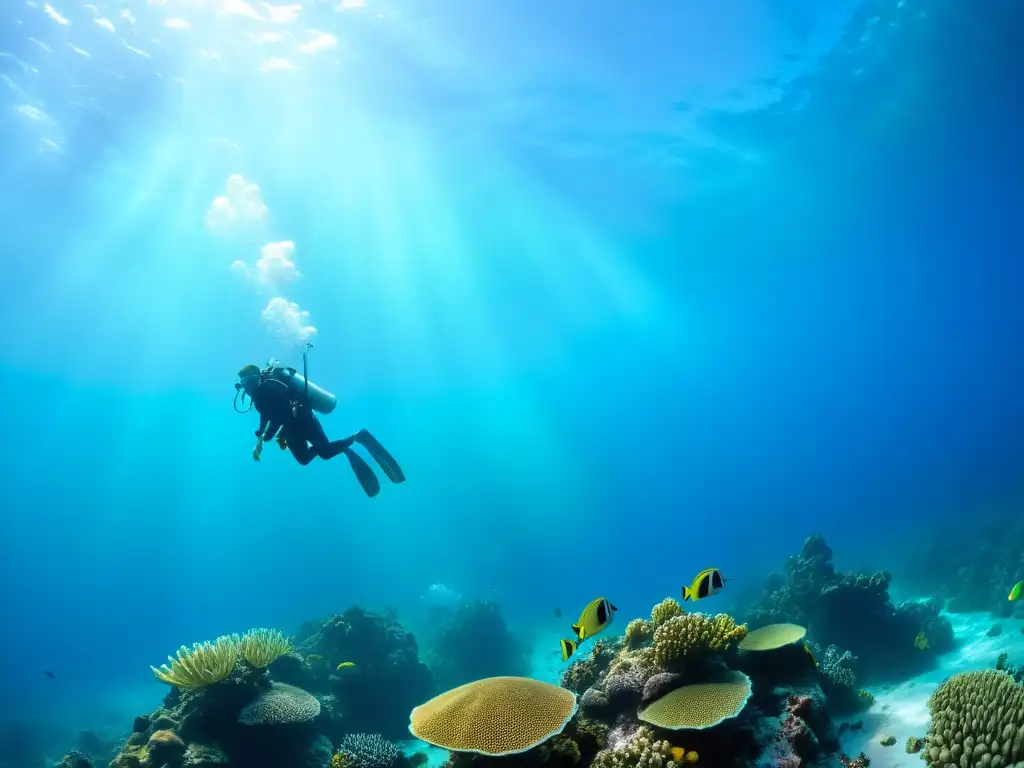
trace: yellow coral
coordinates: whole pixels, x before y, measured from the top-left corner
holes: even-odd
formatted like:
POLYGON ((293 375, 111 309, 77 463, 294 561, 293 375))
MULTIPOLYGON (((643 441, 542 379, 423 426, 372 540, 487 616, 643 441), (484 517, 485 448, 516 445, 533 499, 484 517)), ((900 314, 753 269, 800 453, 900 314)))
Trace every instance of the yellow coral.
POLYGON ((740 641, 738 646, 740 650, 749 651, 764 651, 773 650, 796 643, 805 637, 807 629, 799 625, 788 623, 779 623, 765 626, 751 631, 740 641))
POLYGON ((649 726, 641 726, 629 742, 614 749, 605 749, 598 752, 592 763, 592 768, 662 768, 673 763, 672 748, 668 741, 654 739, 654 733, 649 726))
POLYGON ((747 632, 745 625, 738 625, 728 614, 718 614, 712 617, 697 613, 692 613, 670 619, 655 631, 652 650, 654 664, 663 669, 670 669, 683 661, 689 656, 713 653, 723 653, 731 649, 745 637, 747 632))
POLYGON ((731 671, 728 677, 720 681, 693 684, 674 689, 636 713, 639 719, 661 728, 676 730, 681 729, 707 729, 739 714, 745 706, 751 694, 750 678, 739 672, 731 671))
POLYGON ((1024 761, 1024 688, 1004 671, 987 670, 961 673, 952 676, 939 686, 928 701, 933 721, 925 738, 922 757, 932 768, 1001 768, 1024 761))
POLYGON ((237 635, 220 636, 213 642, 195 643, 191 649, 182 646, 177 653, 176 658, 168 656, 169 666, 165 664, 158 668, 150 666, 158 679, 173 686, 188 688, 196 688, 206 686, 225 679, 234 668, 238 655, 239 639, 237 635))
POLYGON ((492 677, 466 684, 446 692, 415 708, 410 715, 410 732, 419 739, 447 750, 499 756, 524 752, 561 732, 577 710, 576 695, 569 690, 533 679, 520 677, 492 677))
POLYGON ((268 629, 251 629, 239 640, 239 650, 243 658, 255 668, 264 668, 292 650, 291 644, 280 631, 268 629))
POLYGON ((644 619, 638 619, 631 620, 627 625, 624 634, 625 642, 628 647, 634 648, 649 640, 652 636, 653 628, 650 622, 644 619))
POLYGON ((651 613, 651 625, 654 630, 674 617, 684 615, 684 612, 679 602, 673 598, 668 597, 653 607, 651 613))
POLYGON ((341 752, 337 752, 332 756, 331 763, 331 768, 350 768, 351 761, 348 755, 341 752))

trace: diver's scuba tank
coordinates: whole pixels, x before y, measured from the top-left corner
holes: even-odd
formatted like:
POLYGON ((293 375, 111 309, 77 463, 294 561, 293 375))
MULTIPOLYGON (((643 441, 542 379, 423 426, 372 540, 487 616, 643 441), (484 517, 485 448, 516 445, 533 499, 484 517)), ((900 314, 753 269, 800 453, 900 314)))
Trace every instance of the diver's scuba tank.
MULTIPOLYGON (((296 403, 307 402, 314 411, 324 414, 329 414, 336 408, 337 400, 335 395, 309 381, 307 375, 307 353, 312 344, 307 343, 303 356, 304 374, 299 374, 295 368, 284 366, 276 359, 270 359, 261 371, 256 365, 245 366, 239 373, 240 378, 247 378, 250 383, 256 382, 254 391, 270 382, 274 382, 273 386, 285 386, 296 403)), ((252 401, 244 381, 235 384, 234 410, 243 414, 252 408, 252 401), (240 404, 247 407, 243 410, 239 408, 240 404)))
POLYGON ((336 396, 308 380, 294 368, 282 366, 277 360, 270 360, 263 372, 264 378, 275 380, 285 384, 297 400, 307 401, 313 410, 322 414, 329 414, 335 409, 337 402, 336 396))

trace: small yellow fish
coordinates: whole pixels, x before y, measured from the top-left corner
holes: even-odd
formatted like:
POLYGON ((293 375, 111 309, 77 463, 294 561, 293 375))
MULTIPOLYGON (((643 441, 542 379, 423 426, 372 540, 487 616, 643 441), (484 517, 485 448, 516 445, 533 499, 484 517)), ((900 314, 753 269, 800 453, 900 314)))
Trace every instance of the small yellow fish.
POLYGON ((577 636, 578 643, 604 630, 613 620, 617 608, 604 597, 599 597, 586 606, 580 616, 577 623, 570 627, 577 636))
POLYGON ((561 658, 563 662, 567 661, 575 652, 577 648, 577 643, 571 640, 565 639, 560 639, 561 654, 561 658))
POLYGON ((814 666, 816 667, 820 666, 808 644, 804 643, 803 647, 806 654, 814 666))
POLYGON ((699 757, 697 752, 692 750, 688 751, 682 747, 674 746, 669 749, 672 759, 678 766, 684 763, 693 764, 698 761, 699 757))
POLYGON ((349 661, 345 661, 340 663, 339 663, 336 669, 340 671, 344 669, 351 669, 356 667, 356 663, 349 661))
POLYGON ((717 568, 710 568, 702 571, 695 577, 690 587, 682 587, 683 601, 694 601, 714 595, 721 591, 726 580, 717 568))
POLYGON ((927 637, 925 633, 922 631, 917 634, 914 643, 915 647, 919 650, 927 650, 929 646, 927 637))
POLYGON ((1020 581, 1013 586, 1009 594, 1008 599, 1010 601, 1014 601, 1020 599, 1024 590, 1024 581, 1020 581))

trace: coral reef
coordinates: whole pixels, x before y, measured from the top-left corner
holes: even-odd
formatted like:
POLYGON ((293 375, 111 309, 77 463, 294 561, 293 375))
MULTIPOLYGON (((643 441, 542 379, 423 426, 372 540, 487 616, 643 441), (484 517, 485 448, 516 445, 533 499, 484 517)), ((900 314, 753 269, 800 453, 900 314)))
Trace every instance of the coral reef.
POLYGON ((921 754, 931 768, 999 768, 1021 762, 1024 758, 1024 687, 1005 672, 997 669, 954 674, 939 686, 928 701, 932 719, 921 754))
POLYGON ((378 734, 355 733, 345 736, 341 741, 338 748, 339 763, 346 768, 393 768, 401 762, 403 756, 396 744, 385 739, 378 734))
POLYGON ((436 623, 437 633, 429 642, 426 660, 439 689, 447 689, 484 677, 525 674, 527 666, 526 656, 523 649, 509 631, 497 605, 488 601, 463 602, 436 623))
POLYGON ((952 629, 948 621, 940 615, 940 606, 937 601, 893 604, 887 592, 892 576, 884 570, 873 574, 837 573, 832 563, 832 551, 819 535, 806 538, 799 554, 788 558, 785 576, 775 574, 768 579, 764 595, 742 613, 747 623, 755 629, 767 624, 792 623, 808 627, 810 634, 824 646, 833 645, 849 651, 858 658, 858 672, 865 681, 903 679, 934 666, 937 655, 951 649, 954 643, 952 629))
POLYGON ((300 628, 295 641, 296 651, 306 660, 300 663, 290 656, 283 657, 269 666, 274 679, 307 689, 318 695, 324 711, 322 732, 335 743, 347 732, 377 733, 387 738, 406 739, 409 710, 432 696, 436 689, 430 670, 420 661, 417 640, 399 624, 393 614, 376 614, 355 606, 341 614, 335 614, 320 622, 309 623, 300 628), (354 666, 337 669, 344 662, 351 662, 354 666))

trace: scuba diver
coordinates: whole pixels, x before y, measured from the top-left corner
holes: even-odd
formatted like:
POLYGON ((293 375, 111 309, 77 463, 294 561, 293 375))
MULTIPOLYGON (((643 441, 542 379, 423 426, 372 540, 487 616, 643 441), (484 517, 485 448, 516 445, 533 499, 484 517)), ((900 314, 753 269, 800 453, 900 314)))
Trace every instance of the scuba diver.
POLYGON ((264 443, 276 439, 281 449, 288 449, 302 466, 308 465, 316 456, 327 460, 344 453, 364 491, 371 498, 381 491, 379 480, 367 462, 352 449, 355 442, 363 446, 394 484, 406 480, 400 466, 368 430, 363 429, 344 439, 330 441, 314 411, 329 414, 336 406, 336 397, 309 381, 305 375, 307 364, 307 351, 303 352, 304 375, 300 375, 295 369, 282 366, 272 359, 264 369, 252 364, 244 366, 239 372, 234 405, 236 412, 245 413, 254 407, 260 415, 260 424, 255 433, 257 442, 252 454, 255 461, 260 461, 264 443), (244 404, 246 396, 250 401, 248 408, 239 410, 239 396, 244 404))

